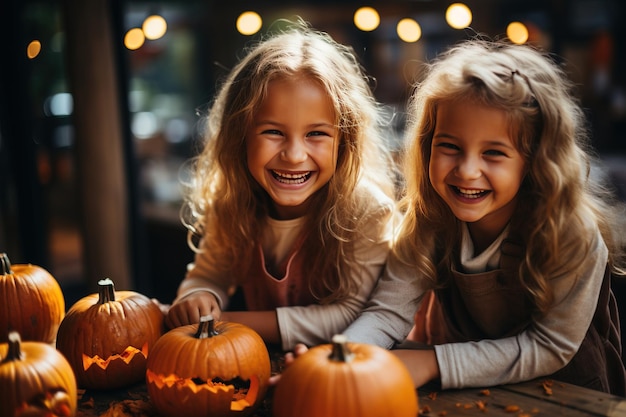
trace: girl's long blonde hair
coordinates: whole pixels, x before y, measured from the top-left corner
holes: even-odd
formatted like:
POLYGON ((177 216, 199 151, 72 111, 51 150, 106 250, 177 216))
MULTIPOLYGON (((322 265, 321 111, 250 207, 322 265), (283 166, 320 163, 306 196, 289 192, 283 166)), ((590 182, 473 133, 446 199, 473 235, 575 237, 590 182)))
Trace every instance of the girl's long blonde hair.
MULTIPOLYGON (((245 277, 253 250, 259 242, 270 202, 269 197, 250 174, 247 165, 245 135, 257 109, 266 96, 268 83, 275 79, 306 76, 320 84, 332 101, 340 134, 337 167, 332 179, 314 197, 305 225, 307 233, 303 248, 307 254, 303 271, 312 291, 324 302, 343 298, 360 284, 350 278, 355 268, 353 244, 358 237, 373 232, 362 227, 374 216, 389 216, 392 207, 382 205, 372 194, 372 189, 379 189, 390 198, 394 198, 394 179, 388 151, 382 139, 382 112, 371 91, 370 80, 365 74, 352 49, 336 42, 327 34, 313 30, 305 22, 288 22, 288 27, 250 47, 244 57, 234 68, 225 80, 208 113, 204 148, 194 162, 192 184, 187 195, 182 218, 189 230, 190 237, 200 236, 217 272, 245 277)), ((190 244, 195 251, 199 249, 190 238, 190 244)))
POLYGON ((591 152, 584 114, 575 97, 571 83, 562 69, 550 56, 528 45, 515 45, 500 41, 473 39, 457 44, 442 54, 426 68, 425 77, 416 87, 408 108, 409 121, 406 136, 407 149, 405 162, 406 192, 401 202, 402 210, 406 212, 395 250, 400 259, 415 266, 419 274, 432 281, 433 286, 446 284, 437 280, 437 270, 451 267, 460 237, 460 223, 431 186, 428 174, 432 140, 439 103, 451 100, 468 100, 503 110, 508 114, 512 138, 526 163, 527 173, 519 192, 519 203, 511 221, 511 233, 519 238, 525 247, 525 256, 520 265, 519 277, 539 312, 546 312, 553 300, 548 281, 552 278, 568 274, 579 278, 585 258, 589 255, 596 228, 600 230, 611 254, 610 264, 615 265, 619 250, 609 201, 611 196, 600 184, 590 178, 591 152))

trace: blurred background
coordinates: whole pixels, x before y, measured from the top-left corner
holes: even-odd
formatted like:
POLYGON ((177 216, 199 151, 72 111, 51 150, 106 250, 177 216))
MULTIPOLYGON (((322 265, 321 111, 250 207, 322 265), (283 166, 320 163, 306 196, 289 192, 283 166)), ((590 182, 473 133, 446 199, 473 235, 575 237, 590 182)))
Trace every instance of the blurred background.
POLYGON ((626 188, 626 125, 626 5, 620 0, 468 0, 463 3, 438 0, 313 0, 309 1, 195 0, 163 1, 103 0, 5 0, 0 7, 1 54, 0 79, 0 251, 7 252, 13 263, 33 263, 48 269, 62 285, 68 304, 94 290, 97 280, 110 277, 119 289, 134 289, 169 304, 192 256, 179 215, 181 166, 201 147, 201 119, 221 80, 242 54, 245 47, 282 24, 277 19, 300 17, 317 29, 329 32, 338 41, 352 45, 368 73, 376 79, 375 95, 395 116, 388 140, 399 147, 404 123, 403 108, 422 64, 456 41, 481 33, 493 38, 509 37, 516 42, 535 44, 557 55, 578 87, 578 94, 588 114, 594 144, 603 161, 598 170, 612 181, 621 199, 626 188))

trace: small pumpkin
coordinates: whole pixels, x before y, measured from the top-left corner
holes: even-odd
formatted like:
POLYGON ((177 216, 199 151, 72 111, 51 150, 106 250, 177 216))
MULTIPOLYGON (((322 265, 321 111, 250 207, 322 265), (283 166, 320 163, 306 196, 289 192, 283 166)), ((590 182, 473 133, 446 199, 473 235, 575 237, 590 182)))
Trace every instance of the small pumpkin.
POLYGON ((59 327, 56 344, 58 350, 64 354, 73 368, 79 387, 89 389, 111 389, 124 387, 143 380, 145 376, 147 358, 154 344, 163 332, 164 315, 158 305, 144 295, 133 291, 115 291, 113 281, 107 278, 98 282, 98 292, 82 298, 72 305, 59 327))
POLYGON ((147 389, 153 404, 159 413, 168 417, 188 416, 203 417, 243 417, 251 415, 261 403, 267 391, 271 369, 269 354, 263 339, 253 330, 245 325, 229 322, 217 322, 209 315, 201 318, 200 324, 179 327, 171 330, 163 335, 156 343, 148 359, 146 375, 147 389))
POLYGON ((0 417, 44 416, 51 417, 70 417, 75 416, 77 408, 77 390, 76 381, 71 367, 63 355, 47 343, 32 341, 22 341, 18 332, 13 331, 7 336, 8 342, 0 344, 0 417))
POLYGON ((273 417, 280 417, 358 417, 414 417, 418 415, 418 398, 411 376, 403 363, 390 352, 380 347, 367 344, 349 343, 344 335, 336 335, 330 344, 316 346, 297 358, 282 374, 275 388, 273 399, 273 417))
POLYGON ((23 340, 53 343, 60 323, 65 316, 65 300, 60 286, 54 277, 44 268, 31 264, 19 264, 11 265, 8 255, 0 252, 0 342, 7 342, 7 336, 10 331, 18 331, 23 340))

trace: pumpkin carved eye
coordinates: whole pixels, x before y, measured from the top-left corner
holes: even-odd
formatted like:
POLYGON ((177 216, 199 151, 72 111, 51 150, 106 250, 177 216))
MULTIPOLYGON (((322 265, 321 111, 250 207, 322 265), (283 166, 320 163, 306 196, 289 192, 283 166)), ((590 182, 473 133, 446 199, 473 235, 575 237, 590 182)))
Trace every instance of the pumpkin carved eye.
POLYGON ((270 373, 270 363, 268 351, 261 337, 249 327, 237 323, 215 322, 212 316, 204 316, 198 325, 190 325, 172 329, 161 337, 154 346, 148 360, 146 375, 147 390, 156 409, 165 416, 175 417, 182 415, 205 416, 249 416, 259 406, 267 390, 270 373))
POLYGON ((48 344, 42 342, 26 341, 22 342, 19 333, 11 332, 8 337, 8 343, 0 344, 0 401, 0 416, 22 417, 31 416, 72 417, 76 414, 77 404, 77 390, 76 381, 71 366, 61 353, 48 344))
POLYGON ((153 345, 162 333, 164 316, 159 307, 146 296, 132 291, 115 291, 113 282, 108 278, 98 282, 99 292, 83 298, 75 303, 68 311, 59 328, 57 336, 57 349, 67 357, 75 373, 79 387, 90 389, 111 389, 126 386, 144 379, 147 358, 153 345))

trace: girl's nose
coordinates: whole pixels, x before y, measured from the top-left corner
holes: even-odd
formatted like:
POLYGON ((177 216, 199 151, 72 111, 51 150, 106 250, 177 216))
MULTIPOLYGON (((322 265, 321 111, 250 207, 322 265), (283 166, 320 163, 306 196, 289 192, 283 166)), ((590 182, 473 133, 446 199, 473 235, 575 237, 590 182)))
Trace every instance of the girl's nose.
POLYGON ((455 172, 456 176, 462 179, 474 179, 479 178, 482 174, 482 169, 481 162, 480 158, 471 156, 464 156, 458 160, 455 172))
POLYGON ((290 139, 285 142, 285 146, 283 148, 281 152, 281 159, 287 162, 295 164, 305 161, 307 159, 307 155, 306 146, 303 140, 297 139, 290 139))

